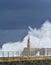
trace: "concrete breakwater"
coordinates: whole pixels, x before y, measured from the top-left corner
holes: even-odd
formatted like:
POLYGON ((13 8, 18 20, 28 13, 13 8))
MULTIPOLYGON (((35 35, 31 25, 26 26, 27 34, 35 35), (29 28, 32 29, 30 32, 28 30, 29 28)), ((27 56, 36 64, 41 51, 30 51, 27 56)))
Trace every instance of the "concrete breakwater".
POLYGON ((11 62, 0 62, 0 65, 51 65, 51 60, 36 60, 34 61, 23 61, 11 62))
POLYGON ((42 56, 38 57, 6 57, 0 58, 0 65, 51 65, 51 56, 42 56))

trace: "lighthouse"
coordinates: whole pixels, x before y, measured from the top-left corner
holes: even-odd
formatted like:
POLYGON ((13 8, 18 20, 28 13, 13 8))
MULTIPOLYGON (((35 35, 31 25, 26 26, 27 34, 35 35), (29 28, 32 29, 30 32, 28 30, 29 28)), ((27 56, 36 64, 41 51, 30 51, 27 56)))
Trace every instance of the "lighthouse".
POLYGON ((27 45, 27 47, 30 51, 30 36, 28 36, 27 45))

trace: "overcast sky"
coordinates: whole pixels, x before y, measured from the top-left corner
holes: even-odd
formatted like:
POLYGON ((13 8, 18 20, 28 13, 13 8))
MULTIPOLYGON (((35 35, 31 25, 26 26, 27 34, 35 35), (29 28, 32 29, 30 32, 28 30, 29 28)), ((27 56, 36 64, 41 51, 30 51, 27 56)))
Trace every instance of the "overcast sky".
POLYGON ((15 41, 21 40, 27 33, 28 26, 31 26, 32 28, 37 27, 35 28, 40 28, 40 27, 44 22, 44 21, 48 19, 49 20, 51 21, 51 0, 0 0, 0 44, 1 46, 4 42, 15 41))
POLYGON ((51 1, 49 0, 0 0, 0 29, 27 29, 28 28, 28 24, 29 25, 33 27, 40 27, 40 26, 43 22, 43 21, 47 19, 51 20, 51 1))

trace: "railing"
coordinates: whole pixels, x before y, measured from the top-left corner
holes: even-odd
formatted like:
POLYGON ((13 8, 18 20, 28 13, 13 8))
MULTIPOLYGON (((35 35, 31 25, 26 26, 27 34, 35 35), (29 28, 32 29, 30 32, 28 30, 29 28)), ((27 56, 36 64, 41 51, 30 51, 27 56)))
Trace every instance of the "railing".
POLYGON ((0 51, 0 57, 25 57, 29 56, 27 57, 39 56, 51 56, 51 54, 47 53, 47 52, 43 54, 44 53, 40 54, 39 52, 35 53, 37 52, 29 52, 31 53, 27 52, 23 52, 22 54, 22 51, 0 51))
POLYGON ((20 56, 20 52, 16 51, 0 51, 0 57, 15 57, 20 56))

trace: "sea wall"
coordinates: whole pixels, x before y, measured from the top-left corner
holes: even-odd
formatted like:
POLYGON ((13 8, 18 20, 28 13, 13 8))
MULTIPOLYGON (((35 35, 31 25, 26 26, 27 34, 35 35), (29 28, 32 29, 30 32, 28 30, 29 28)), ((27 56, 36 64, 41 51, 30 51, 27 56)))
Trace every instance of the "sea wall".
POLYGON ((0 61, 0 65, 51 65, 51 60, 36 60, 34 61, 23 61, 11 62, 3 62, 1 63, 0 61))

